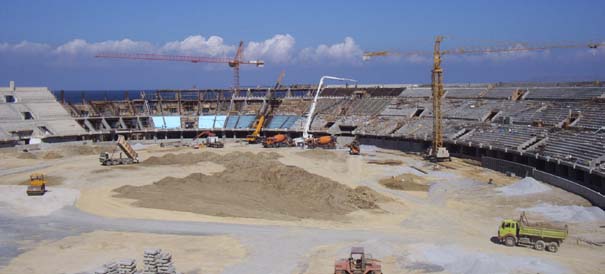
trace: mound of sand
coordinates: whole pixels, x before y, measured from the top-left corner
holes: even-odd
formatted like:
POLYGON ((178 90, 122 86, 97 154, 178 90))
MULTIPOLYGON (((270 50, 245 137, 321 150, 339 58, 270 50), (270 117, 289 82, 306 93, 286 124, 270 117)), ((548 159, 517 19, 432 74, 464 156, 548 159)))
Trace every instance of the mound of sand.
POLYGON ((542 203, 529 208, 524 209, 524 211, 540 214, 546 218, 555 221, 569 223, 598 222, 605 222, 605 212, 601 209, 597 207, 587 207, 574 205, 564 206, 554 205, 547 203, 542 203))
POLYGON ((379 209, 377 203, 389 199, 366 187, 351 188, 321 176, 310 173, 298 167, 284 165, 276 159, 276 153, 261 153, 257 154, 236 152, 223 155, 207 152, 206 153, 168 154, 162 157, 153 157, 144 162, 147 164, 176 163, 180 164, 210 160, 225 166, 227 170, 210 176, 199 173, 193 173, 184 178, 167 177, 150 185, 138 186, 124 186, 113 190, 118 193, 115 197, 134 199, 137 206, 191 212, 209 215, 255 218, 289 220, 305 218, 322 219, 334 219, 360 209, 379 209))
POLYGON ((545 192, 551 190, 551 188, 544 184, 530 177, 527 177, 513 184, 504 187, 496 188, 497 191, 501 192, 502 195, 507 196, 519 196, 524 195, 535 194, 545 192))
POLYGON ((388 188, 392 189, 408 191, 428 191, 430 187, 425 178, 413 174, 407 173, 383 179, 379 181, 380 184, 388 188))
POLYGON ((397 166, 403 164, 403 162, 399 160, 389 159, 385 160, 371 160, 366 163, 372 164, 383 165, 397 166))
POLYGON ((63 155, 57 152, 53 151, 48 151, 50 152, 47 152, 42 155, 42 159, 50 160, 51 159, 56 159, 63 158, 63 155))
POLYGON ((18 154, 17 158, 22 159, 37 159, 38 157, 34 154, 30 152, 21 152, 23 153, 19 153, 19 156, 18 154))
POLYGON ((145 165, 182 165, 193 164, 204 161, 214 162, 231 165, 242 165, 253 164, 250 162, 261 161, 269 161, 277 159, 282 156, 274 152, 263 152, 256 154, 249 152, 234 152, 224 155, 219 154, 207 151, 197 153, 192 152, 177 154, 169 153, 162 156, 152 156, 142 162, 145 165))

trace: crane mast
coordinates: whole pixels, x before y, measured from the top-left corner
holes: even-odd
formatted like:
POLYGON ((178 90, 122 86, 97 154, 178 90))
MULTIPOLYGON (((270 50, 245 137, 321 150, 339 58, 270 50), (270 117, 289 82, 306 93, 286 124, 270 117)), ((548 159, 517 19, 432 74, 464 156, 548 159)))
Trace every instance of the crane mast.
POLYGON ((432 146, 427 156, 434 161, 450 160, 449 152, 447 150, 443 145, 442 118, 441 108, 443 92, 443 70, 441 67, 441 57, 442 53, 440 47, 443 37, 438 35, 435 40, 433 54, 432 85, 433 121, 433 133, 432 146))
MULTIPOLYGON (((583 48, 596 49, 605 46, 605 43, 591 43, 573 44, 551 45, 527 47, 491 48, 484 48, 474 49, 460 48, 449 50, 441 50, 441 43, 443 40, 443 36, 437 36, 435 40, 433 52, 433 65, 431 79, 433 111, 433 135, 432 144, 427 154, 427 158, 433 161, 441 161, 450 159, 449 153, 443 145, 442 110, 442 106, 444 90, 443 83, 443 70, 441 67, 442 55, 483 54, 506 52, 516 52, 535 51, 553 49, 562 49, 583 48)), ((375 51, 373 52, 365 52, 362 57, 365 62, 374 57, 399 56, 409 56, 428 55, 431 53, 426 51, 406 52, 375 51)))

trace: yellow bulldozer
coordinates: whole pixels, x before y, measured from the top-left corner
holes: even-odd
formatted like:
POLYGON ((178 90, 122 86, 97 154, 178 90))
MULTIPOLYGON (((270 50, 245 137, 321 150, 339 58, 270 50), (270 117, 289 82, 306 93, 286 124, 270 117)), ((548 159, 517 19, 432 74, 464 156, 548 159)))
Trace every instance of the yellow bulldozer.
POLYGON ((30 184, 27 188, 26 192, 28 196, 40 195, 44 195, 46 191, 46 184, 47 182, 44 174, 40 173, 34 173, 30 175, 30 184))

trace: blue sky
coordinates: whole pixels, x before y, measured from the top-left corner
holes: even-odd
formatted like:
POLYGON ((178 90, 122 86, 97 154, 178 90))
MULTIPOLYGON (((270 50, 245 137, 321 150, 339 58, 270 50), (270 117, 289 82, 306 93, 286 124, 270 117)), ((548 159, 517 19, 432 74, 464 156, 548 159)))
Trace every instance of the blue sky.
MULTIPOLYGON (((242 70, 241 86, 272 85, 282 69, 286 71, 285 83, 314 83, 323 74, 353 77, 363 83, 426 83, 430 81, 430 59, 423 56, 416 58, 382 58, 361 62, 361 52, 368 50, 397 50, 402 51, 431 50, 434 36, 440 34, 447 36, 442 48, 503 46, 518 47, 520 42, 538 45, 569 43, 605 42, 605 29, 602 24, 605 1, 283 1, 4 1, 0 14, 0 85, 15 79, 20 85, 41 85, 56 89, 137 89, 207 87, 230 87, 232 75, 227 66, 168 62, 94 59, 94 53, 103 52, 181 54, 218 57, 232 55, 239 40, 246 41, 245 57, 265 60, 265 68, 246 68, 242 70)), ((509 54, 447 57, 444 62, 446 82, 545 81, 605 80, 605 48, 596 50, 581 49, 509 54)))

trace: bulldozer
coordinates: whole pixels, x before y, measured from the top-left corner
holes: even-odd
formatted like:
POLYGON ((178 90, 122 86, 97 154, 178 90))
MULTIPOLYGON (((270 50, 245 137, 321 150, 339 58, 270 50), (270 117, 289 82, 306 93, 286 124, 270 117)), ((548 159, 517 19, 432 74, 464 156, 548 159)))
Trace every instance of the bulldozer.
POLYGON ((27 188, 26 192, 28 196, 40 195, 44 195, 46 191, 46 182, 45 175, 41 173, 34 173, 30 175, 30 184, 27 188))
POLYGON ((376 259, 371 258, 371 254, 365 254, 363 247, 352 247, 349 258, 344 259, 340 259, 335 262, 334 274, 383 274, 381 267, 380 261, 376 259))

